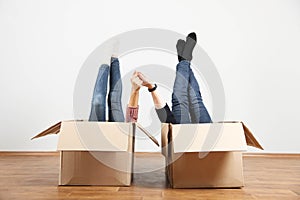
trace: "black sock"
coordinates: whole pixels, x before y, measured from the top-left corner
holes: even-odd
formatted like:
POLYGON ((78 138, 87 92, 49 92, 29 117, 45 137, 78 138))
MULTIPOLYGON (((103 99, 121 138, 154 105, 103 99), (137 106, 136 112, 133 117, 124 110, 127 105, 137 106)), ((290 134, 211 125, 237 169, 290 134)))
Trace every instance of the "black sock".
POLYGON ((183 50, 182 55, 183 59, 186 60, 191 61, 192 59, 192 53, 195 46, 197 42, 197 38, 196 33, 192 32, 193 33, 189 33, 186 39, 185 45, 183 50))
POLYGON ((178 58, 179 63, 181 60, 184 60, 183 56, 182 58, 183 49, 184 51, 185 41, 181 39, 180 38, 177 42, 176 46, 178 58))

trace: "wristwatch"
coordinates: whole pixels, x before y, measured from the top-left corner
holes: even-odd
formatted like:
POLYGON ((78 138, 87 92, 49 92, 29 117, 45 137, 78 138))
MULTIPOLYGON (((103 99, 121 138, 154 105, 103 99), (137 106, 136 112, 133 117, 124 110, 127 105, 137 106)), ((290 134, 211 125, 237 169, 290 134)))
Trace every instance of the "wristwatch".
POLYGON ((155 91, 157 88, 157 84, 154 84, 154 87, 150 89, 148 87, 148 91, 151 92, 155 91))

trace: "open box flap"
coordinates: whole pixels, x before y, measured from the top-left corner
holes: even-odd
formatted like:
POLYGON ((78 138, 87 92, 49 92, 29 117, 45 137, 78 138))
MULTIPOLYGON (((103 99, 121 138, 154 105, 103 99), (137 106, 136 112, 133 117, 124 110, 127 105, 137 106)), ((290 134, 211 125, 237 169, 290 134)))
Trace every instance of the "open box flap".
POLYGON ((32 138, 31 137, 31 141, 33 139, 39 138, 50 134, 58 134, 60 132, 61 124, 63 122, 59 122, 54 125, 43 131, 37 135, 32 138))
MULTIPOLYGON (((61 132, 62 124, 62 123, 66 124, 71 125, 73 131, 73 133, 78 133, 78 128, 82 130, 81 126, 82 122, 86 122, 82 120, 69 120, 67 121, 59 122, 53 125, 32 138, 30 139, 34 139, 38 138, 51 134, 57 134, 61 132), (73 127, 74 123, 78 126, 76 129, 73 127)), ((75 137, 76 138, 79 136, 76 134, 77 135, 68 136, 68 138, 65 137, 66 134, 64 132, 63 136, 60 137, 58 145, 58 150, 62 150, 65 149, 64 141, 68 141, 75 137)), ((138 123, 134 123, 142 132, 146 134, 148 138, 150 138, 158 147, 159 145, 159 144, 157 140, 144 128, 138 123)), ((76 144, 79 145, 82 150, 83 146, 78 144, 82 143, 77 141, 78 142, 76 144)), ((118 138, 123 137, 121 136, 125 134, 120 134, 119 137, 115 137, 113 138, 118 138)), ((90 129, 91 126, 88 126, 84 128, 86 128, 90 129)), ((72 146, 76 146, 74 141, 72 146)), ((69 130, 67 130, 67 135, 69 134, 69 130)), ((122 148, 124 151, 125 146, 122 148)), ((65 128, 68 125, 64 125, 65 128)), ((68 149, 71 148, 70 146, 68 149)), ((85 129, 84 132, 86 132, 85 129)))
POLYGON ((172 124, 172 130, 171 128, 173 146, 174 148, 174 153, 189 152, 201 152, 224 151, 247 151, 247 146, 243 127, 241 123, 204 123, 200 124, 172 124))
POLYGON ((57 150, 64 151, 102 151, 109 151, 113 152, 118 151, 132 151, 133 131, 133 126, 131 123, 117 122, 108 122, 76 121, 64 121, 61 126, 61 130, 59 136, 57 150))
POLYGON ((150 139, 159 147, 159 144, 155 137, 153 136, 144 128, 138 123, 137 122, 135 123, 138 128, 144 133, 145 133, 146 136, 150 139))
POLYGON ((263 148, 258 142, 255 138, 251 131, 247 128, 243 122, 241 122, 243 126, 245 136, 247 145, 250 146, 263 150, 264 150, 263 148))

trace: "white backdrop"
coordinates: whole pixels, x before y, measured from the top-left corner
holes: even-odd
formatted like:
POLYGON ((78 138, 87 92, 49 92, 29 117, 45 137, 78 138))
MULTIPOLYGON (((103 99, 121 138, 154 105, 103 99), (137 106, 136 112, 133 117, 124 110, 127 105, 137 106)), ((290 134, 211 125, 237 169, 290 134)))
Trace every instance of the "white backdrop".
MULTIPOLYGON (((0 151, 51 151, 56 149, 57 136, 50 136, 32 142, 30 138, 53 123, 66 119, 73 119, 73 92, 76 79, 81 66, 90 53, 104 41, 117 34, 140 28, 159 28, 172 30, 184 34, 194 30, 198 35, 198 42, 215 63, 223 82, 226 96, 226 120, 242 120, 248 125, 268 152, 300 152, 299 112, 300 92, 300 0, 226 0, 202 1, 194 0, 176 1, 172 0, 132 1, 80 1, 0 0, 0 89, 1 93, 0 116, 0 151)), ((122 71, 134 66, 148 63, 153 64, 153 60, 175 67, 177 57, 169 55, 163 56, 156 52, 139 54, 121 58, 122 71)), ((140 100, 140 113, 148 113, 153 108, 146 90, 142 90, 140 100)), ((151 143, 145 140, 136 142, 137 151, 160 151, 151 143)), ((204 85, 202 91, 209 110, 213 108, 204 85)), ((151 120, 145 114, 141 123, 147 126, 151 120)), ((170 93, 162 91, 164 97, 170 100, 170 93)), ((90 107, 87 111, 81 118, 87 118, 90 107)), ((153 133, 159 138, 159 133, 153 133)), ((157 118, 155 122, 159 127, 157 118)))

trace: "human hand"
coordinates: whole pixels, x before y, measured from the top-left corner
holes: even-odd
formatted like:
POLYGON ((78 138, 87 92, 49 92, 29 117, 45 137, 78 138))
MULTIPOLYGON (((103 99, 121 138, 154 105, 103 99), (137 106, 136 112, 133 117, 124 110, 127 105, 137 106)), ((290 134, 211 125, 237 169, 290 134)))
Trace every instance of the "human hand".
POLYGON ((138 91, 140 88, 142 84, 142 80, 140 80, 140 78, 138 76, 138 72, 135 71, 132 76, 130 80, 131 80, 132 87, 132 91, 138 91))
POLYGON ((145 75, 140 72, 137 72, 137 74, 138 78, 142 81, 142 85, 148 88, 148 89, 152 89, 155 85, 152 83, 153 82, 149 80, 145 75))

